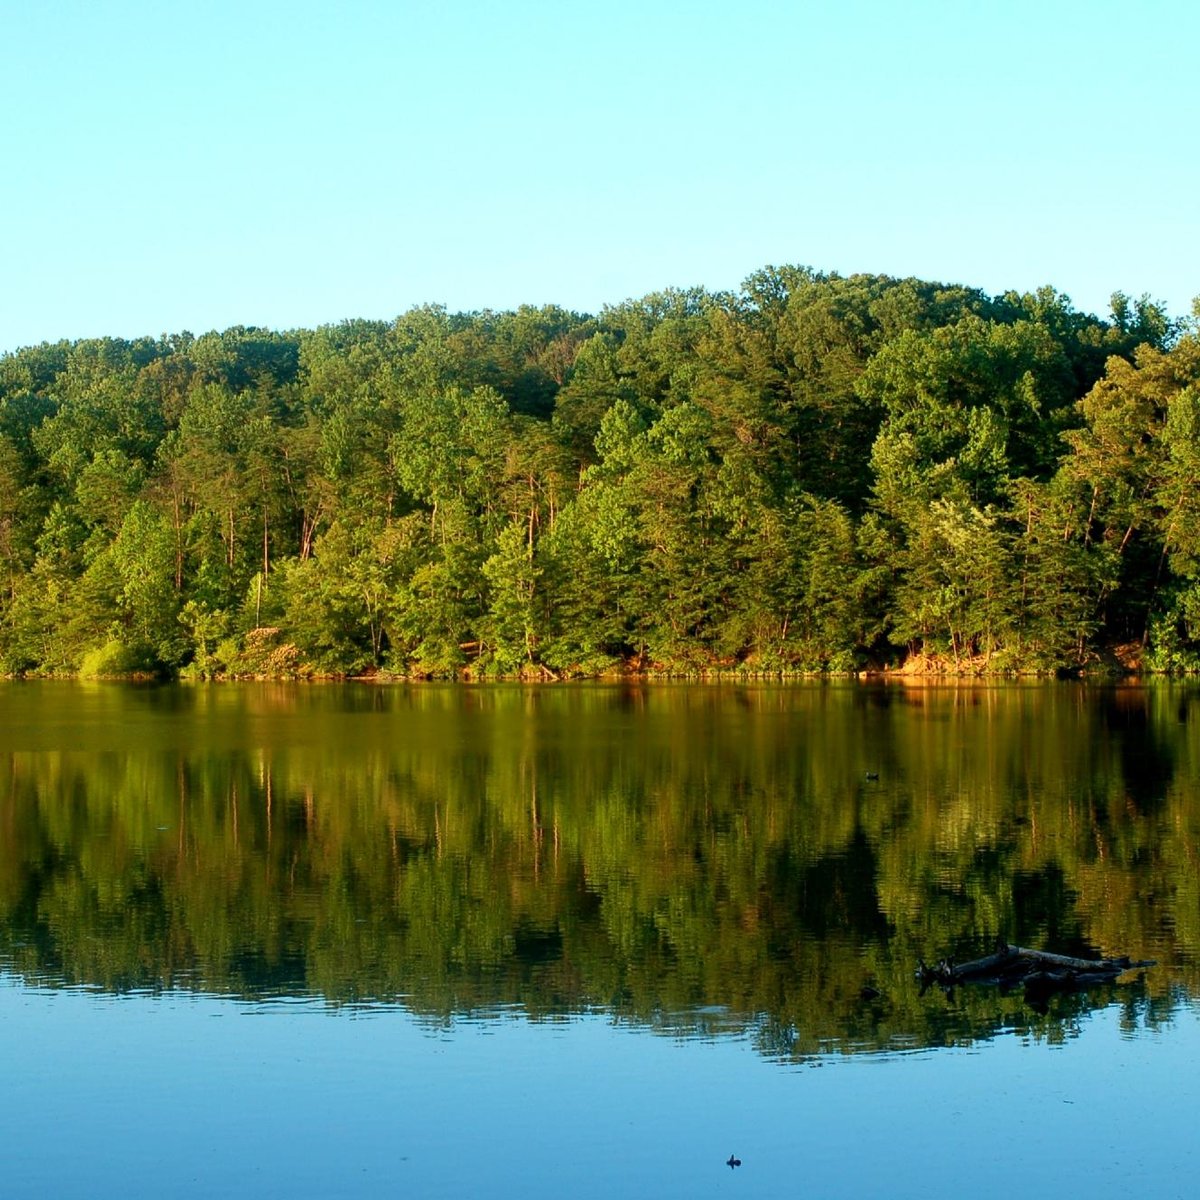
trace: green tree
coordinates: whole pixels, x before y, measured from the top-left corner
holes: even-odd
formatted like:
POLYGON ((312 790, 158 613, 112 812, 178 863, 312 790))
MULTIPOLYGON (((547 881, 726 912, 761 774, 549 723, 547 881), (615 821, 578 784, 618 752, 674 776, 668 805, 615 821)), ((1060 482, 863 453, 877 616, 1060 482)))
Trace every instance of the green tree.
POLYGON ((527 522, 521 520, 507 524, 496 539, 496 550, 482 565, 482 573, 489 586, 489 606, 486 620, 481 622, 482 638, 491 645, 496 667, 503 672, 516 671, 533 664, 544 625, 540 604, 539 582, 542 572, 534 557, 534 548, 529 538, 527 522))

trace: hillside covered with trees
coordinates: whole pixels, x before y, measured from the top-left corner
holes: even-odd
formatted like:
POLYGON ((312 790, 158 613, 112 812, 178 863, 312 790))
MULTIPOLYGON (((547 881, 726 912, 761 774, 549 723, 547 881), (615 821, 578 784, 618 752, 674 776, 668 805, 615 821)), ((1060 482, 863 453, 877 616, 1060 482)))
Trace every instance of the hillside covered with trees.
POLYGON ((284 333, 240 327, 220 333, 48 343, 0 357, 0 672, 10 673, 358 674, 571 676, 613 669, 827 671, 930 662, 945 670, 1050 670, 1086 667, 1106 647, 1134 645, 1156 670, 1200 667, 1200 337, 1153 302, 1115 295, 1107 320, 1078 312, 1053 289, 994 297, 967 287, 785 267, 757 271, 736 294, 673 289, 582 316, 553 307, 459 314, 423 306, 390 323, 365 321, 284 333))

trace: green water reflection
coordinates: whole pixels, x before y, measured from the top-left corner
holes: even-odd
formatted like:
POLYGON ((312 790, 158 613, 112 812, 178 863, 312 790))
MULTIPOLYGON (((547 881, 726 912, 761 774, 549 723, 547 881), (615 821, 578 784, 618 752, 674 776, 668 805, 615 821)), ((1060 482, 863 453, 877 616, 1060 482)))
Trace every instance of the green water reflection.
POLYGON ((687 1035, 749 1029, 764 1052, 783 1056, 951 1043, 1012 1027, 1062 1039, 1089 1007, 1118 1003, 1129 1028, 1153 1026, 1200 991, 1200 690, 1182 687, 818 685, 793 687, 316 687, 269 685, 146 688, 37 683, 0 686, 0 966, 31 982, 118 990, 179 987, 252 998, 307 993, 337 1004, 397 1003, 433 1021, 510 1008, 536 1016, 593 1011, 687 1035), (1158 959, 1160 967, 1111 987, 1056 998, 1045 1015, 987 989, 921 996, 913 976, 917 959, 977 954, 997 936, 1049 949, 1158 959))

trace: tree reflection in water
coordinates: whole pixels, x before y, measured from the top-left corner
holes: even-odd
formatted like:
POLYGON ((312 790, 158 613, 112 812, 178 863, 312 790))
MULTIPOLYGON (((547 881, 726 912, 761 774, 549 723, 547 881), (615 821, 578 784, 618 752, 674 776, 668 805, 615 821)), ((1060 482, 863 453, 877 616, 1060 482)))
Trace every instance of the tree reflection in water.
POLYGON ((1130 1025, 1166 1020, 1179 999, 1199 993, 1200 708, 1196 690, 1174 687, 823 685, 804 686, 346 687, 89 688, 11 684, 1 692, 0 963, 27 980, 110 989, 185 988, 249 997, 309 993, 336 1005, 394 1003, 439 1020, 508 1008, 535 1017, 595 1010, 683 1035, 749 1030, 765 1054, 784 1056, 950 1044, 1012 1028, 1063 1039, 1090 1007, 1118 1003, 1130 1025), (1076 955, 1123 954, 1160 963, 1143 977, 1053 998, 1045 1014, 993 989, 921 994, 914 973, 918 959, 973 957, 997 938, 1076 955))

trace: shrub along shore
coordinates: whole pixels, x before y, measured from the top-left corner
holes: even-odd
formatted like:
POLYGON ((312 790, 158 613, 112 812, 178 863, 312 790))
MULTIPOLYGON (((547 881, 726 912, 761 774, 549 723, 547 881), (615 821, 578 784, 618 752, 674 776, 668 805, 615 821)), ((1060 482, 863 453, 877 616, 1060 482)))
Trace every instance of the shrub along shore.
POLYGON ((735 294, 671 289, 585 315, 550 307, 454 314, 430 305, 396 318, 285 332, 239 327, 209 334, 49 343, 0 356, 0 673, 11 675, 566 678, 613 674, 1010 673, 1200 669, 1200 341, 1195 320, 1173 320, 1160 305, 1115 294, 1106 318, 1078 312, 1054 289, 1000 295, 918 280, 770 267, 752 274, 735 294))

